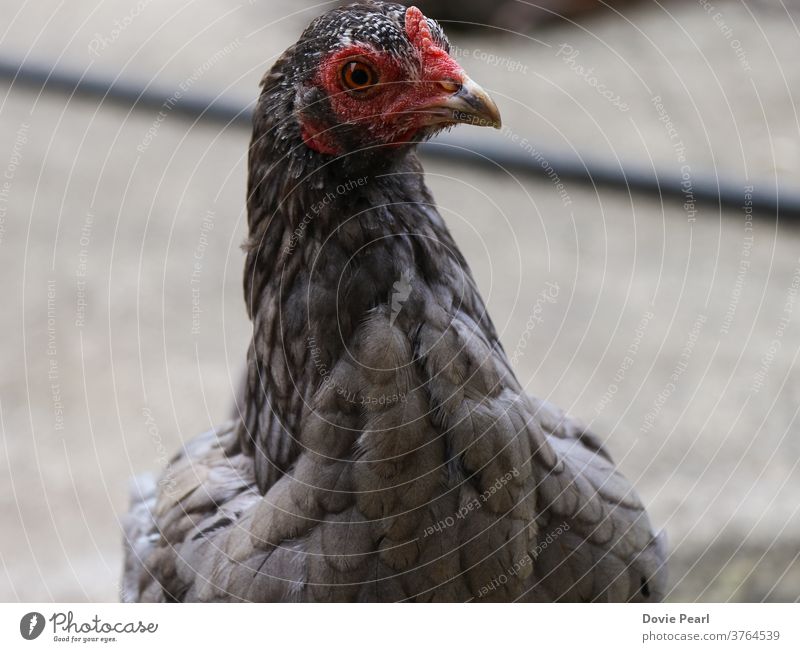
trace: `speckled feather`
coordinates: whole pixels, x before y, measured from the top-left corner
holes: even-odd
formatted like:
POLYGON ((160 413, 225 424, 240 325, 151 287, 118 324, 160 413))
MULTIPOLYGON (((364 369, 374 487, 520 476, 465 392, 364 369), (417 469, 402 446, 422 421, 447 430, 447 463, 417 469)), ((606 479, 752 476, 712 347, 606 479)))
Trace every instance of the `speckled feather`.
MULTIPOLYGON (((172 461, 164 477, 139 488, 126 524, 126 562, 123 596, 126 600, 273 601, 659 600, 665 583, 663 538, 655 536, 636 493, 614 467, 600 440, 554 407, 525 395, 509 364, 468 267, 427 190, 414 147, 366 148, 335 158, 304 146, 296 116, 304 110, 323 114, 331 109, 310 82, 323 54, 355 42, 365 42, 410 61, 418 56, 404 29, 404 6, 377 3, 336 9, 315 20, 265 77, 255 116, 249 163, 247 260, 243 287, 253 330, 241 417, 192 441, 172 461)), ((437 47, 449 48, 439 25, 426 21, 437 47)))

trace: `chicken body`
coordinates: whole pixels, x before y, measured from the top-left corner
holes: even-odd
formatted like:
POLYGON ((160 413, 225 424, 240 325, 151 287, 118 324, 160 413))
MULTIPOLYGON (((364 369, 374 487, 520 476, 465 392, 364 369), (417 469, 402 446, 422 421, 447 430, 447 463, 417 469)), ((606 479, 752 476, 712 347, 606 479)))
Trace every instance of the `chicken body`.
POLYGON ((376 3, 335 10, 316 20, 265 77, 255 116, 249 163, 247 264, 244 291, 253 327, 242 416, 189 442, 159 481, 140 482, 127 522, 123 599, 149 601, 279 601, 659 600, 665 585, 665 550, 634 490, 616 470, 598 438, 552 406, 527 395, 514 375, 467 265, 433 202, 414 152, 414 143, 450 123, 496 119, 496 108, 447 56, 447 41, 436 24, 399 5, 376 3), (363 81, 352 63, 366 60, 368 76, 390 80, 396 95, 382 96, 380 88, 342 90, 345 100, 330 93, 339 73, 363 81), (381 113, 356 102, 379 101, 396 108, 410 96, 420 109, 381 113), (472 113, 443 122, 440 108, 457 102, 472 113), (412 77, 411 91, 397 90, 412 77))

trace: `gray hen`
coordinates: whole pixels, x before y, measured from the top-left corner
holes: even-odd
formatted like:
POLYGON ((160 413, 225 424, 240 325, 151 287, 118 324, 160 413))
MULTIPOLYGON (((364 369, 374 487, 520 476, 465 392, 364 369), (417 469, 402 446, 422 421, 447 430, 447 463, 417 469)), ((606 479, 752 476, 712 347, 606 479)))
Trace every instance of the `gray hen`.
POLYGON ((315 20, 263 79, 249 154, 249 233, 244 287, 253 329, 241 417, 193 440, 173 459, 159 482, 139 483, 127 522, 123 599, 137 601, 467 601, 620 601, 661 599, 665 584, 664 538, 654 535, 643 506, 593 434, 555 408, 524 393, 503 350, 468 267, 432 200, 415 153, 415 143, 454 123, 499 125, 496 105, 448 55, 449 45, 439 26, 414 8, 377 3, 335 9, 315 20))

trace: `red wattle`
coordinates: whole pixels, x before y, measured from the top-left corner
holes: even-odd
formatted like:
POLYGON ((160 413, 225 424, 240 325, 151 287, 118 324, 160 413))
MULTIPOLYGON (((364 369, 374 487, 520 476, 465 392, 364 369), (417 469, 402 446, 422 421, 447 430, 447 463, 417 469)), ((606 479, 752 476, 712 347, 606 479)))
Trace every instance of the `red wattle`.
POLYGON ((305 144, 312 149, 322 154, 337 155, 339 152, 333 144, 326 133, 310 123, 304 122, 301 125, 301 136, 305 144))

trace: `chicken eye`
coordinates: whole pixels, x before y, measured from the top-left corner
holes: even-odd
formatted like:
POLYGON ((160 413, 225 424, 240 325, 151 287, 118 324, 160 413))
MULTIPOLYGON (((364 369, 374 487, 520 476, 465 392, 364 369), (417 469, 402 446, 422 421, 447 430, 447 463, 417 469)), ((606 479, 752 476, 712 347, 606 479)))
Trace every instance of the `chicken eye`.
POLYGON ((377 75, 373 68, 361 61, 350 61, 343 66, 341 73, 342 81, 345 87, 350 90, 362 91, 374 85, 377 81, 377 75))

